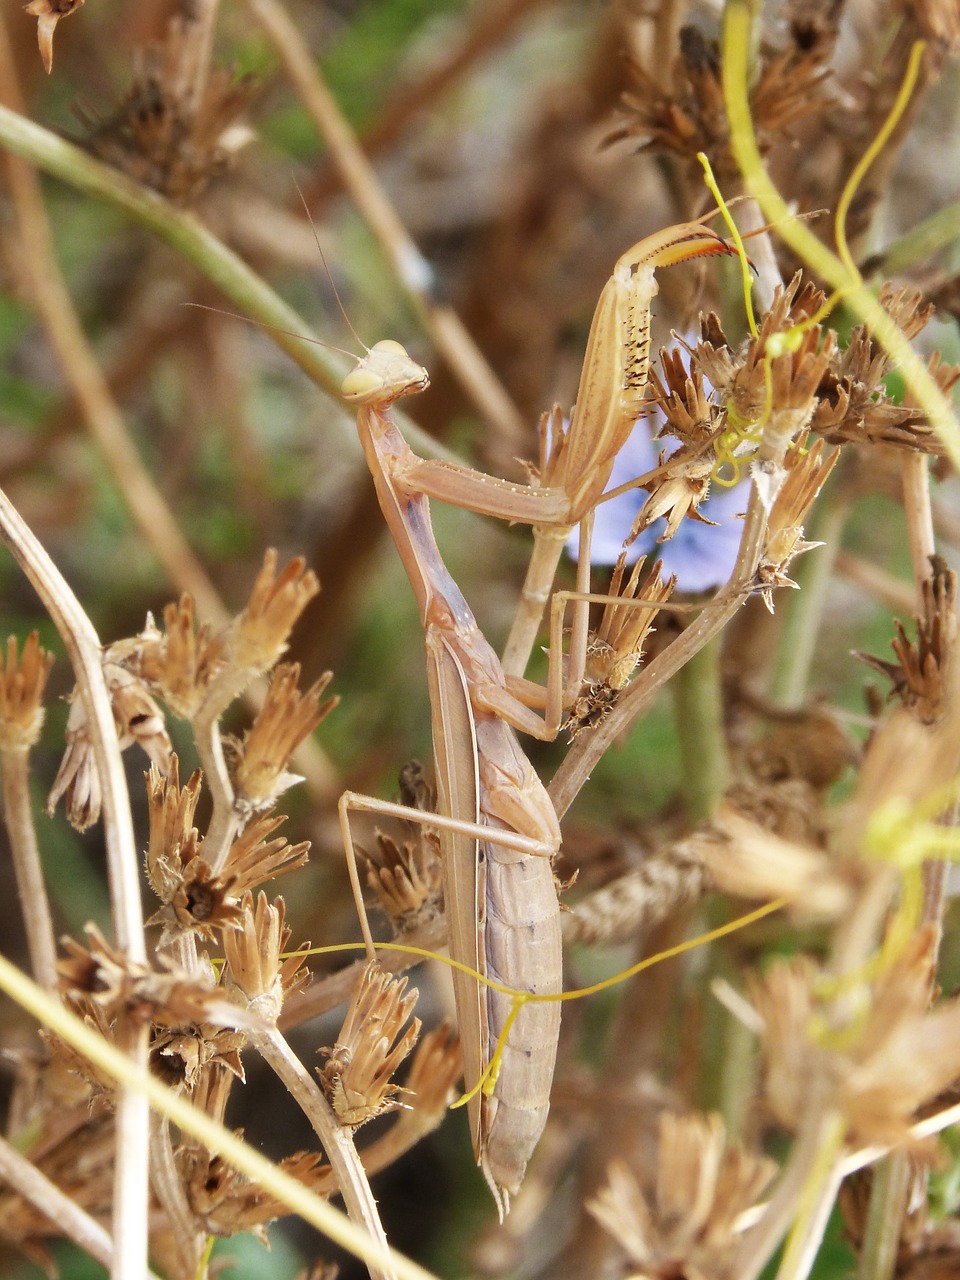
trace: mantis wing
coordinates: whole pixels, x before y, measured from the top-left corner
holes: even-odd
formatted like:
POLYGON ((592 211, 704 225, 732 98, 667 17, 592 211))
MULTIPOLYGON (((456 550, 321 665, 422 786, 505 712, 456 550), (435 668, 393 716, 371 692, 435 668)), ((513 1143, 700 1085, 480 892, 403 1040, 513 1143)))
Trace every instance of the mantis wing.
MULTIPOLYGON (((478 754, 474 719, 466 677, 459 659, 437 631, 429 630, 426 639, 428 689, 431 704, 439 812, 472 823, 480 822, 478 754)), ((479 973, 485 973, 484 929, 485 867, 481 861, 478 840, 454 831, 440 830, 446 918, 451 958, 479 973)), ((473 1091, 488 1060, 488 1028, 486 991, 473 975, 452 969, 466 1092, 473 1091)), ((481 1096, 477 1091, 468 1102, 471 1135, 478 1162, 481 1154, 481 1096)))

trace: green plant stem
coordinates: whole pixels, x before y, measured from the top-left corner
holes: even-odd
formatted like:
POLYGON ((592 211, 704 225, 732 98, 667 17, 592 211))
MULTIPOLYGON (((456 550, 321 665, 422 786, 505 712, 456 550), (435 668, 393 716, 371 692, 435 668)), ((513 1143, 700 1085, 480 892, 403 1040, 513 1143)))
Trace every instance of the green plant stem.
MULTIPOLYGON (((192 263, 247 317, 269 328, 270 336, 318 386, 337 398, 341 381, 351 365, 348 359, 317 344, 307 322, 224 244, 187 211, 181 210, 153 191, 86 154, 83 150, 0 104, 0 144, 60 180, 129 214, 192 263)), ((404 415, 397 413, 399 424, 411 445, 426 456, 458 461, 404 415)))
POLYGON ((719 637, 713 637, 678 673, 671 687, 674 694, 675 722, 679 741, 682 770, 682 786, 688 820, 695 823, 709 819, 728 784, 730 771, 722 720, 719 637))
POLYGON ((930 258, 941 250, 960 241, 960 201, 954 201, 918 224, 889 244, 883 252, 879 270, 889 277, 901 274, 916 264, 930 258))
POLYGON ((915 1170, 909 1156, 903 1151, 894 1151, 875 1165, 867 1220, 857 1272, 858 1280, 890 1280, 894 1274, 904 1218, 915 1170))
POLYGON ((849 272, 839 258, 819 241, 806 225, 795 219, 768 175, 758 148, 749 109, 747 52, 751 35, 751 20, 747 0, 728 0, 725 12, 722 63, 723 90, 729 120, 732 151, 742 173, 746 188, 757 200, 769 221, 777 223, 778 234, 823 281, 842 293, 844 305, 869 328, 873 337, 901 369, 913 398, 927 416, 955 467, 960 469, 960 430, 951 406, 927 368, 888 313, 860 277, 849 272))
POLYGON ((833 579, 843 531, 850 509, 848 502, 828 496, 826 507, 815 506, 811 535, 812 540, 825 544, 802 558, 796 577, 800 590, 795 593, 783 593, 787 598, 780 607, 784 610, 785 618, 771 690, 774 701, 785 707, 799 707, 805 699, 818 636, 827 606, 829 589, 833 579))

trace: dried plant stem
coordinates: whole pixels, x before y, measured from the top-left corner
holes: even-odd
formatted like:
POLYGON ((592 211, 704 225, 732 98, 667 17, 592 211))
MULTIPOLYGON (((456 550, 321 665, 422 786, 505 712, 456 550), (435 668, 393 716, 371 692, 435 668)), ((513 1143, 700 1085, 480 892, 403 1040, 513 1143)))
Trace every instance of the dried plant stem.
POLYGON ((234 805, 235 794, 224 754, 218 719, 223 708, 218 705, 203 710, 193 722, 195 741, 206 785, 212 800, 212 814, 204 839, 206 858, 215 873, 222 868, 239 827, 240 819, 234 805))
POLYGON ((398 279, 419 312, 437 348, 488 423, 501 434, 505 443, 515 451, 526 430, 525 422, 453 308, 437 303, 432 294, 433 272, 408 233, 351 128, 319 74, 315 58, 279 0, 248 0, 248 6, 278 51, 289 77, 330 149, 332 157, 346 187, 383 248, 398 279))
POLYGON ((936 551, 930 495, 928 462, 925 454, 908 450, 902 462, 902 478, 908 539, 918 599, 922 606, 924 582, 931 578, 933 571, 930 558, 936 551))
POLYGON ((151 1113, 151 1128, 152 1132, 150 1178, 155 1193, 169 1218, 183 1277, 195 1278, 206 1240, 205 1234, 198 1230, 197 1221, 189 1206, 181 1177, 175 1163, 169 1119, 156 1113, 151 1113))
MULTIPOLYGON (((139 892, 139 860, 111 704, 101 670, 101 644, 86 614, 48 555, 5 496, 0 491, 0 535, 41 597, 67 648, 90 724, 90 734, 103 797, 104 832, 107 851, 112 916, 118 943, 133 962, 146 962, 146 952, 139 892)), ((115 1174, 113 1275, 118 1279, 142 1275, 147 1255, 148 1113, 145 1098, 135 1090, 121 1088, 118 1100, 115 1174)), ((149 1029, 145 1027, 130 1036, 127 1047, 135 1064, 146 1066, 149 1029)))
POLYGON ((56 945, 53 922, 40 859, 30 799, 29 754, 26 749, 9 749, 0 753, 0 771, 2 778, 5 827, 9 838, 33 974, 38 983, 52 993, 57 988, 56 945))
MULTIPOLYGON (((282 1171, 221 1124, 166 1087, 144 1067, 139 1066, 35 984, 0 955, 0 989, 118 1082, 142 1092, 149 1104, 198 1141, 259 1184, 299 1216, 361 1259, 382 1267, 391 1265, 399 1280, 438 1280, 434 1275, 392 1249, 386 1253, 348 1219, 292 1177, 282 1171)), ((143 1274, 142 1269, 127 1272, 126 1279, 143 1274)))
MULTIPOLYGON (((372 1240, 386 1253, 388 1246, 372 1192, 350 1131, 341 1126, 315 1079, 310 1076, 281 1033, 275 1029, 262 1033, 254 1033, 251 1037, 252 1045, 272 1068, 304 1113, 319 1137, 328 1158, 350 1218, 369 1233, 372 1240)), ((396 1280, 396 1273, 388 1267, 370 1266, 371 1280, 396 1280)))
MULTIPOLYGON (((740 1280, 756 1280, 773 1254, 797 1214, 798 1206, 815 1173, 819 1180, 825 1146, 830 1143, 836 1123, 836 1114, 828 1106, 818 1107, 815 1087, 811 1094, 811 1121, 799 1135, 789 1161, 759 1222, 745 1234, 729 1272, 740 1280)), ((823 1082, 817 1082, 823 1092, 823 1082)))
MULTIPOLYGON (((0 1136, 0 1181, 6 1183, 56 1226, 58 1234, 64 1235, 108 1270, 111 1268, 114 1254, 113 1243, 108 1232, 28 1160, 0 1136)), ((146 1271, 147 1280, 158 1280, 154 1272, 146 1271)))
POLYGON ((183 100, 187 111, 194 116, 199 110, 206 86, 213 45, 218 7, 218 0, 191 0, 191 4, 182 7, 179 12, 183 30, 182 57, 177 72, 177 79, 171 89, 172 93, 183 100))

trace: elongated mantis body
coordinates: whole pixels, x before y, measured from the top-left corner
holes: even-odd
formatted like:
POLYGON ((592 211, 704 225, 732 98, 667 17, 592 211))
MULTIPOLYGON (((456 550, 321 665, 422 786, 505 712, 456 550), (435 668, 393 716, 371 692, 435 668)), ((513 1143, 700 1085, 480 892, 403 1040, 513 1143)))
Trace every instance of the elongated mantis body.
MULTIPOLYGON (((394 400, 425 389, 429 378, 397 342, 379 342, 344 380, 343 398, 358 406, 357 429, 383 514, 418 602, 424 633, 438 791, 438 815, 347 792, 340 800, 341 825, 356 895, 361 897, 349 822, 351 810, 375 811, 430 823, 440 831, 450 955, 454 961, 513 990, 540 996, 558 995, 562 986, 560 918, 551 862, 560 845, 559 823, 546 791, 519 745, 516 730, 547 740, 556 736, 562 716, 561 618, 554 610, 550 676, 542 719, 520 695, 524 681, 510 680, 441 559, 430 525, 429 497, 537 528, 551 558, 545 592, 530 580, 543 578, 542 568, 527 576, 535 635, 568 529, 588 519, 606 484, 612 463, 639 413, 648 368, 650 303, 656 291, 655 268, 704 254, 730 253, 727 243, 700 224, 684 224, 641 242, 620 259, 595 312, 575 415, 568 432, 555 443, 542 485, 516 485, 475 471, 417 457, 404 441, 391 415, 394 400)), ((546 1121, 559 1032, 559 1002, 525 1003, 512 1023, 491 1093, 476 1089, 514 1006, 511 996, 481 983, 463 969, 453 971, 473 1148, 503 1214, 517 1188, 546 1121)), ((582 672, 582 657, 570 665, 575 686, 582 672)), ((374 946, 364 920, 364 937, 372 954, 374 946)), ((579 645, 585 649, 585 613, 579 645)))

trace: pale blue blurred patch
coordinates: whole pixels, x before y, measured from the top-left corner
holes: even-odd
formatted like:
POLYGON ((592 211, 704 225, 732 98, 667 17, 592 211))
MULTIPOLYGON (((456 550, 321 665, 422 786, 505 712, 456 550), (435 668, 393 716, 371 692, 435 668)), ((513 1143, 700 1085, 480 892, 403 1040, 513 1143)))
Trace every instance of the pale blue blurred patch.
MULTIPOLYGON (((662 517, 642 532, 627 551, 627 564, 633 564, 640 556, 650 553, 663 560, 663 576, 677 575, 677 590, 696 593, 722 585, 730 578, 736 559, 743 527, 742 515, 748 502, 749 482, 742 481, 732 488, 713 483, 707 499, 700 504, 699 511, 716 525, 706 525, 687 516, 672 539, 661 544, 657 541, 667 526, 662 517)), ((595 564, 614 564, 635 518, 649 495, 644 489, 633 489, 599 506, 596 511, 591 557, 595 564)), ((657 467, 660 449, 671 455, 680 445, 672 436, 654 442, 655 422, 639 421, 615 461, 607 492, 657 467)), ((579 548, 579 530, 575 530, 566 544, 569 555, 576 561, 579 548)))

